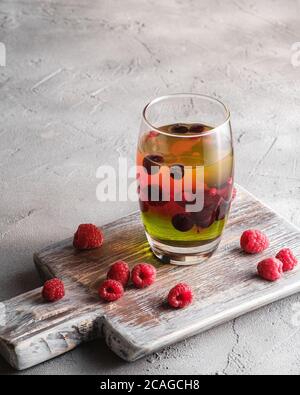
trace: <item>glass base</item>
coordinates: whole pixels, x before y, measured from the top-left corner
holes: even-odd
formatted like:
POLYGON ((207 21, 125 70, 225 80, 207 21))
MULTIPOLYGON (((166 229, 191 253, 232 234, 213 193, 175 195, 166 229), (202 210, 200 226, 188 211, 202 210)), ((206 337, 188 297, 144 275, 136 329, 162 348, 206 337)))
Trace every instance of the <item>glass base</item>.
POLYGON ((154 240, 146 231, 146 235, 151 249, 155 256, 160 259, 163 263, 186 266, 190 265, 199 264, 205 262, 215 251, 219 245, 222 237, 220 237, 211 242, 205 244, 201 246, 185 247, 177 247, 173 246, 154 240))

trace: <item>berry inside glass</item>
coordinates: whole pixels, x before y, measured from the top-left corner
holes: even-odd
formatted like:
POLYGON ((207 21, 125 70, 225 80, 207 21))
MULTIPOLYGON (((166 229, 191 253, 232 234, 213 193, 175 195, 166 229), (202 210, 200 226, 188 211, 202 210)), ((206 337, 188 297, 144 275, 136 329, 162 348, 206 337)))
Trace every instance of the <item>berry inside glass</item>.
POLYGON ((230 210, 234 180, 234 156, 229 111, 220 101, 206 96, 193 94, 178 94, 159 98, 148 104, 144 110, 137 152, 137 168, 138 190, 142 219, 150 246, 155 255, 165 262, 184 265, 200 263, 213 253, 219 244, 230 210))

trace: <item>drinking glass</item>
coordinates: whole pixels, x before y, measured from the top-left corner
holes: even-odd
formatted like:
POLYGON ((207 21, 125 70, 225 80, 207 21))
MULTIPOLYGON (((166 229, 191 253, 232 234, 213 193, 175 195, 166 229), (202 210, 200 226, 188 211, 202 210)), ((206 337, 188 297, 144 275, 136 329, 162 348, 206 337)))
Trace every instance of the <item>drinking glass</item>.
POLYGON ((219 245, 230 210, 234 180, 234 152, 229 110, 221 101, 205 95, 195 94, 175 94, 157 98, 149 103, 143 111, 137 151, 137 173, 139 200, 142 219, 149 244, 154 254, 164 262, 180 265, 187 265, 201 263, 211 255, 219 245))

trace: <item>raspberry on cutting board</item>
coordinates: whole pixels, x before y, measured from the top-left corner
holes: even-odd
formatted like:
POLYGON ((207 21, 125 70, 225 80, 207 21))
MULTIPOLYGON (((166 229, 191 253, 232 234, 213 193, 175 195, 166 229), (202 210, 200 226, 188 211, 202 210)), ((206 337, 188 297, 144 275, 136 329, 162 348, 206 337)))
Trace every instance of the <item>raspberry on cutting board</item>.
POLYGON ((80 224, 74 236, 73 242, 73 246, 77 249, 82 250, 98 248, 102 246, 104 239, 102 231, 94 225, 92 224, 80 224))
POLYGON ((144 263, 140 263, 135 266, 132 271, 131 276, 132 281, 136 288, 143 288, 147 287, 151 285, 155 282, 156 278, 156 271, 155 267, 150 264, 144 263))
POLYGON ((259 230, 258 230, 251 229, 244 232, 241 237, 240 243, 241 247, 246 253, 253 254, 261 253, 262 252, 268 248, 270 244, 267 236, 259 230))
POLYGON ((105 301, 111 302, 116 300, 122 297, 124 293, 124 290, 122 285, 119 281, 108 279, 110 280, 105 280, 100 286, 98 290, 99 297, 105 301))
POLYGON ((123 286, 124 287, 128 284, 130 277, 130 270, 128 264, 125 262, 120 260, 112 264, 109 270, 107 275, 107 279, 112 279, 120 282, 123 286))
POLYGON ((280 250, 276 257, 278 259, 282 262, 283 266, 283 271, 285 272, 293 270, 296 266, 297 266, 298 262, 297 258, 296 258, 291 250, 287 248, 283 248, 285 249, 280 250))
POLYGON ((283 265, 281 261, 275 258, 267 258, 259 263, 257 268, 259 276, 265 280, 273 282, 278 280, 282 277, 283 271, 283 265))
POLYGON ((47 301, 50 302, 54 302, 59 300, 63 298, 65 295, 64 283, 59 279, 58 278, 54 278, 45 282, 43 287, 42 294, 43 298, 47 301))
POLYGON ((168 303, 171 307, 176 308, 183 308, 191 304, 193 300, 193 294, 192 290, 188 284, 182 283, 180 283, 171 289, 168 295, 168 303))

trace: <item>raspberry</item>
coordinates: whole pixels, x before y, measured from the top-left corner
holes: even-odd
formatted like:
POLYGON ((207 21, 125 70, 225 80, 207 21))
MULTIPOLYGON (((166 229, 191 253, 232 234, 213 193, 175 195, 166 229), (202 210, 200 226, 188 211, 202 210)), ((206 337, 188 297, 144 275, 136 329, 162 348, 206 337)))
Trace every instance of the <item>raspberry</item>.
POLYGON ((282 276, 283 270, 283 265, 281 261, 275 258, 267 258, 259 263, 257 268, 259 276, 268 281, 275 281, 279 280, 282 276))
POLYGON ((133 268, 131 276, 133 284, 138 288, 144 288, 149 286, 155 282, 156 276, 156 270, 152 265, 145 263, 140 263, 142 264, 138 264, 133 268))
POLYGON ((126 262, 119 260, 121 261, 116 261, 110 268, 107 275, 107 279, 110 279, 115 280, 121 283, 124 287, 128 284, 130 277, 130 270, 126 262))
POLYGON ((276 256, 276 258, 282 262, 283 266, 283 271, 285 272, 293 270, 298 263, 298 261, 291 250, 287 248, 280 250, 279 252, 276 256))
POLYGON ((209 188, 209 196, 213 197, 217 196, 218 192, 219 191, 215 188, 211 188, 210 190, 209 188))
POLYGON ((109 302, 114 301, 122 297, 124 293, 124 290, 122 284, 118 281, 110 279, 103 281, 98 290, 99 297, 104 300, 109 302))
POLYGON ((241 244, 241 248, 246 252, 250 254, 254 254, 259 253, 263 251, 269 247, 269 241, 266 235, 261 232, 262 231, 256 230, 247 230, 242 234, 240 244, 241 244))
POLYGON ((183 308, 187 306, 192 303, 193 299, 193 295, 192 290, 189 285, 188 285, 184 283, 180 283, 171 289, 168 295, 168 303, 171 307, 176 308, 183 308))
POLYGON ((57 301, 63 298, 65 295, 64 283, 59 279, 57 278, 53 278, 53 279, 46 281, 43 287, 42 294, 43 297, 46 301, 53 302, 57 301))
POLYGON ((159 136, 159 133, 155 131, 150 131, 147 136, 147 140, 153 138, 157 138, 155 137, 159 136))
POLYGON ((103 240, 104 240, 102 231, 94 225, 92 224, 83 224, 79 225, 78 229, 74 236, 73 245, 76 248, 80 250, 99 248, 103 244, 103 240))

